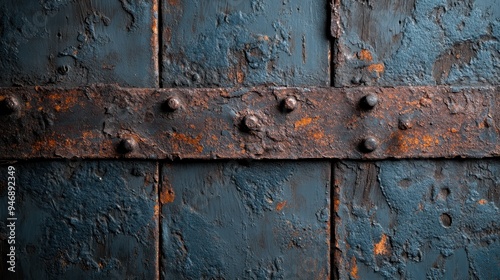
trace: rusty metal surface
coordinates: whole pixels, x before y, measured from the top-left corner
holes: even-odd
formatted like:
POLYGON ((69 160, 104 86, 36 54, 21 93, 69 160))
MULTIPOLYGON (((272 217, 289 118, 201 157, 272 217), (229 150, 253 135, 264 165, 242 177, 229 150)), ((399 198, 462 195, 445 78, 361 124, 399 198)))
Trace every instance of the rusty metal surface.
POLYGON ((19 86, 52 85, 72 87, 97 83, 116 83, 123 86, 142 87, 158 87, 158 4, 156 0, 148 1, 135 0, 95 1, 43 0, 45 1, 19 0, 19 1, 0 1, 0 86, 19 86))
POLYGON ((338 38, 335 44, 335 73, 334 84, 339 87, 364 85, 383 86, 410 85, 438 85, 442 84, 471 86, 472 85, 495 85, 500 83, 500 0, 439 1, 431 0, 409 0, 405 1, 395 0, 360 1, 353 0, 333 1, 331 30, 333 36, 338 38))
POLYGON ((7 165, 0 165, 0 204, 2 208, 0 212, 0 274, 3 279, 157 279, 158 271, 159 210, 157 201, 158 165, 153 162, 121 161, 45 161, 37 162, 31 161, 11 164, 16 168, 15 218, 16 216, 15 244, 7 244, 9 233, 7 215, 7 165), (16 263, 15 273, 7 271, 7 254, 11 245, 15 246, 16 263))
POLYGON ((298 0, 276 1, 219 0, 215 1, 197 0, 161 0, 162 10, 162 71, 161 75, 163 87, 219 87, 268 85, 289 86, 330 86, 330 43, 327 35, 327 1, 308 1, 298 0))
POLYGON ((500 190, 497 185, 500 180, 500 164, 499 160, 483 159, 481 160, 412 160, 365 162, 345 161, 335 164, 335 192, 334 205, 336 278, 341 279, 500 279, 500 190))
POLYGON ((245 88, 223 89, 126 89, 113 86, 96 86, 69 90, 42 88, 5 88, 0 91, 2 112, 11 112, 1 116, 0 156, 5 159, 20 158, 91 158, 208 159, 227 158, 286 159, 309 158, 346 158, 359 159, 454 157, 484 157, 497 156, 500 152, 498 143, 500 116, 498 97, 499 87, 464 88, 434 87, 359 88, 355 89, 315 88, 245 88), (18 103, 18 107, 6 102, 6 96, 18 103))
POLYGON ((164 279, 330 279, 330 273, 330 191, 331 165, 327 162, 231 162, 181 163, 164 165, 162 173, 162 188, 160 192, 160 201, 162 205, 162 245, 161 274, 164 279))

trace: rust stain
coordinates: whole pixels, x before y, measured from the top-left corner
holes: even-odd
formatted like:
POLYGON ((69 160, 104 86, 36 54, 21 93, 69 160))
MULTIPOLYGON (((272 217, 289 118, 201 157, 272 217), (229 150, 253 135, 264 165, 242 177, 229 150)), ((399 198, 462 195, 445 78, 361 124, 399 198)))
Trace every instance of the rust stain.
MULTIPOLYGON (((159 52, 158 31, 159 26, 158 21, 159 23, 158 18, 160 16, 158 12, 159 8, 158 1, 161 1, 159 0, 154 0, 153 3, 152 7, 151 28, 152 33, 150 39, 150 44, 151 50, 153 54, 157 54, 159 52)), ((154 69, 155 76, 158 77, 159 75, 158 68, 159 70, 159 60, 158 56, 154 55, 153 55, 151 59, 152 59, 154 69)))
POLYGON ((277 203, 276 207, 276 211, 280 211, 286 206, 287 202, 288 201, 284 201, 277 203))
POLYGON ((354 279, 359 279, 358 270, 357 261, 356 263, 356 258, 353 256, 351 259, 351 268, 350 273, 351 277, 356 278, 354 279))
POLYGON ((398 134, 398 139, 400 150, 401 152, 406 153, 409 151, 414 150, 420 148, 428 148, 433 147, 439 145, 440 141, 432 136, 430 135, 422 135, 424 136, 417 135, 413 136, 400 134, 399 136, 398 134))
POLYGON ((455 128, 451 128, 450 131, 452 133, 457 133, 459 130, 455 128))
POLYGON ((174 6, 178 6, 180 4, 180 0, 168 0, 169 5, 174 6))
POLYGON ((200 153, 203 151, 203 147, 200 143, 202 137, 200 135, 195 138, 190 137, 187 135, 180 133, 173 133, 173 138, 177 140, 181 141, 188 144, 192 146, 200 153))
POLYGON ((387 241, 387 235, 383 234, 382 235, 381 239, 378 243, 374 244, 374 253, 377 255, 381 255, 390 253, 387 247, 388 246, 387 241))
POLYGON ((372 55, 370 51, 366 49, 362 49, 357 55, 360 60, 363 60, 371 62, 373 59, 372 55))
POLYGON ((324 133, 321 131, 316 132, 312 133, 312 137, 317 140, 319 140, 323 138, 324 137, 324 133))
POLYGON ((334 211, 337 212, 339 211, 340 203, 340 199, 336 198, 334 200, 334 211))
POLYGON ((371 72, 375 72, 380 78, 380 75, 384 72, 385 68, 384 64, 382 63, 378 63, 376 64, 372 64, 367 67, 368 71, 371 72))
POLYGON ((477 202, 481 205, 485 205, 487 202, 487 200, 485 199, 481 199, 477 202))
POLYGON ((32 146, 34 152, 48 151, 54 149, 57 145, 57 141, 53 139, 49 139, 45 141, 39 141, 35 142, 32 146))
POLYGON ((68 92, 64 94, 64 96, 58 93, 54 93, 47 96, 47 98, 51 100, 55 105, 54 104, 54 109, 58 112, 62 111, 66 111, 70 108, 74 106, 78 101, 78 99, 76 95, 76 90, 72 90, 68 92))
POLYGON ((174 190, 170 187, 164 187, 161 192, 160 195, 160 200, 161 204, 166 204, 171 203, 173 202, 175 198, 175 194, 174 190))
POLYGON ((297 121, 296 121, 294 125, 295 129, 299 129, 300 128, 308 125, 312 123, 313 120, 316 120, 320 117, 309 118, 311 117, 305 117, 307 118, 303 118, 297 121))

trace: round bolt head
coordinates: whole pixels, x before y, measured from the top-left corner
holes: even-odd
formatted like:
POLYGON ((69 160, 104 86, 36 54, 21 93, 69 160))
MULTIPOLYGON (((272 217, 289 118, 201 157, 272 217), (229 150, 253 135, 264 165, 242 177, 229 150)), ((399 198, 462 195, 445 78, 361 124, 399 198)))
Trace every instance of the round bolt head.
POLYGON ((244 127, 249 130, 258 130, 260 127, 260 123, 259 119, 255 116, 254 115, 244 116, 243 123, 244 127))
POLYGON ((378 140, 376 138, 372 137, 367 137, 362 141, 361 146, 362 151, 368 153, 375 151, 378 148, 379 144, 378 140))
POLYGON ((1 102, 0 107, 0 114, 3 115, 9 115, 17 112, 20 111, 20 105, 19 101, 15 98, 11 96, 8 96, 1 102))
POLYGON ((369 110, 374 108, 378 103, 378 98, 376 94, 370 93, 363 97, 361 101, 361 106, 365 109, 369 110))
POLYGON ((124 154, 132 152, 137 148, 137 142, 132 138, 128 137, 121 140, 118 148, 119 152, 124 154))
POLYGON ((401 130, 406 130, 411 128, 412 127, 412 123, 411 123, 410 119, 406 118, 400 118, 398 122, 398 128, 401 130))
POLYGON ((178 110, 181 106, 181 101, 176 97, 171 97, 166 100, 166 107, 169 111, 173 111, 178 110))
POLYGON ((297 101, 295 97, 289 96, 290 97, 286 97, 283 101, 283 108, 287 111, 292 111, 296 109, 297 105, 297 101))

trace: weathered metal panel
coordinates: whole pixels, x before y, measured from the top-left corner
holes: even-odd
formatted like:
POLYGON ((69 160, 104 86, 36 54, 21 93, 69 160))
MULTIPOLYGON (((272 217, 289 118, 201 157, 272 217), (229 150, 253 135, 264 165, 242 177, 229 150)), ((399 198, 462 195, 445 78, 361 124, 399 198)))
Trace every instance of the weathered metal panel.
POLYGON ((0 268, 2 279, 156 279, 158 274, 158 219, 157 196, 158 168, 156 163, 126 161, 128 162, 92 161, 46 161, 41 162, 20 162, 12 164, 15 168, 15 237, 16 273, 8 272, 6 259, 12 244, 7 244, 7 238, 11 236, 7 218, 7 169, 7 165, 0 166, 0 234, 0 268))
POLYGON ((326 162, 231 162, 167 164, 162 169, 162 188, 160 192, 160 200, 162 204, 162 231, 161 235, 162 265, 161 275, 166 279, 329 279, 330 271, 329 263, 330 201, 330 164, 326 162))
POLYGON ((444 87, 355 88, 349 89, 327 88, 268 88, 182 89, 126 89, 110 86, 99 86, 68 90, 40 88, 4 89, 0 91, 0 101, 6 96, 17 97, 19 110, 1 117, 0 128, 5 134, 0 135, 0 158, 122 158, 178 158, 203 159, 226 158, 292 159, 303 158, 362 158, 367 159, 441 157, 485 157, 498 156, 500 152, 498 143, 500 118, 499 87, 458 88, 444 87))
POLYGON ((326 26, 327 18, 327 2, 298 0, 276 1, 219 0, 215 1, 195 0, 162 0, 162 18, 163 22, 162 37, 162 86, 167 87, 226 87, 238 85, 250 86, 261 85, 302 86, 326 86, 330 84, 329 55, 329 43, 326 26))
POLYGON ((500 0, 469 0, 465 1, 447 0, 391 0, 361 1, 351 0, 341 1, 333 0, 331 33, 337 38, 335 60, 335 86, 378 85, 385 86, 408 85, 432 85, 436 84, 471 85, 500 84, 500 0))
POLYGON ((8 86, 53 85, 71 87, 96 83, 116 83, 123 86, 144 87, 153 87, 158 85, 158 66, 157 1, 144 1, 140 0, 126 1, 91 1, 47 0, 43 1, 18 0, 14 1, 0 1, 0 74, 0 86, 8 86))
POLYGON ((334 173, 335 177, 335 259, 337 279, 500 279, 500 190, 498 186, 500 179, 500 161, 484 159, 482 160, 412 160, 369 162, 344 161, 336 164, 334 173))

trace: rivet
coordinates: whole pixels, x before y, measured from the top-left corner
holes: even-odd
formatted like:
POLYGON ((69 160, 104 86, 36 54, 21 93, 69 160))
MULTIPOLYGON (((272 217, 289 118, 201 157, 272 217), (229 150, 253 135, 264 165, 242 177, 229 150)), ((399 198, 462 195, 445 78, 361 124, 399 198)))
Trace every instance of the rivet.
POLYGON ((378 103, 378 98, 376 94, 372 93, 371 93, 369 94, 368 94, 361 99, 360 104, 363 109, 369 110, 374 108, 378 103))
POLYGON ((400 117, 398 121, 398 128, 401 130, 406 130, 411 128, 412 126, 411 120, 409 118, 405 117, 400 117))
POLYGON ((1 102, 0 107, 0 114, 3 115, 9 115, 17 112, 20 111, 20 105, 19 101, 15 98, 11 96, 8 96, 1 102))
POLYGON ((379 143, 377 139, 373 137, 367 137, 361 142, 361 146, 360 147, 363 152, 368 153, 375 151, 378 147, 379 143))
POLYGON ((169 97, 165 102, 165 104, 164 104, 167 110, 171 111, 175 111, 179 109, 181 106, 181 101, 176 97, 169 97))
POLYGON ((199 74, 197 73, 193 73, 195 74, 192 74, 191 78, 193 82, 200 82, 201 78, 199 74))
POLYGON ((258 118, 256 116, 252 115, 248 115, 244 117, 243 121, 243 125, 245 129, 250 130, 259 130, 260 126, 260 122, 258 118))
POLYGON ((296 109, 297 105, 297 101, 295 97, 290 96, 283 99, 282 104, 283 108, 287 111, 292 111, 296 109))
POLYGON ((124 138, 120 141, 118 149, 119 152, 124 154, 132 152, 137 148, 137 143, 134 138, 128 137, 126 138, 124 138))
POLYGON ((58 74, 65 75, 69 72, 70 68, 68 65, 65 65, 58 67, 57 71, 60 73, 58 74))

